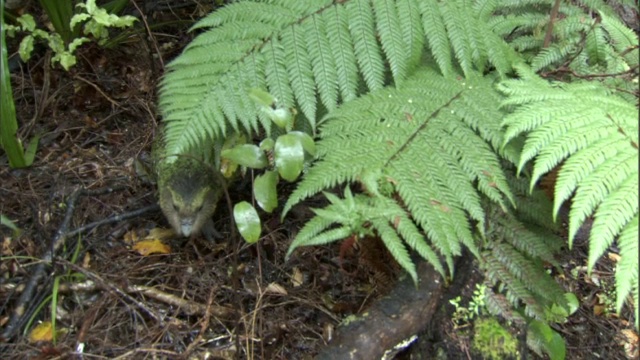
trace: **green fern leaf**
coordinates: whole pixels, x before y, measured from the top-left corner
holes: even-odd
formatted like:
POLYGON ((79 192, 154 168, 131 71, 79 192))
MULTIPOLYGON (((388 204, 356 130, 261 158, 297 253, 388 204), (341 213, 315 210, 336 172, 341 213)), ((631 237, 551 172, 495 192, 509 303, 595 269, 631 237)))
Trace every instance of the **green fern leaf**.
MULTIPOLYGON (((286 65, 291 82, 292 93, 295 93, 300 108, 306 117, 312 122, 312 124, 315 128, 316 99, 315 94, 316 94, 310 57, 307 51, 308 44, 305 34, 311 33, 312 29, 312 24, 308 22, 303 24, 299 27, 292 27, 283 32, 282 36, 282 44, 285 49, 286 65)), ((288 107, 293 106, 293 102, 289 103, 285 102, 282 104, 288 107)), ((282 82, 287 82, 285 77, 282 82)), ((279 97, 275 94, 276 98, 279 97)))
POLYGON ((384 0, 373 0, 373 8, 376 20, 377 29, 382 47, 389 63, 392 74, 396 83, 400 83, 406 77, 408 69, 408 59, 407 55, 409 49, 404 39, 400 21, 396 8, 395 2, 384 0))
MULTIPOLYGON (((576 81, 570 84, 560 85, 541 81, 525 69, 519 69, 525 78, 535 81, 513 80, 505 82, 501 88, 510 97, 502 104, 513 108, 513 112, 505 118, 504 123, 507 127, 506 138, 511 139, 523 133, 528 133, 518 167, 520 171, 529 160, 535 158, 535 162, 530 187, 532 188, 540 177, 564 161, 557 180, 553 213, 555 218, 563 202, 574 195, 569 216, 569 246, 589 215, 595 218, 590 234, 588 266, 591 270, 597 261, 613 243, 624 234, 625 249, 633 249, 628 239, 633 236, 637 242, 638 192, 638 108, 619 94, 612 93, 600 83, 576 81)), ((626 275, 617 272, 618 295, 627 295, 631 288, 638 286, 637 272, 626 275)), ((630 253, 621 252, 621 256, 628 259, 623 264, 626 269, 634 261, 629 259, 630 253)), ((637 257, 637 251, 630 255, 637 257)))
POLYGON ((443 2, 440 5, 442 15, 453 50, 465 75, 468 75, 472 73, 472 66, 473 64, 471 51, 467 34, 462 23, 455 20, 462 17, 463 15, 457 4, 453 2, 443 2))
MULTIPOLYGON (((622 231, 618 240, 620 247, 621 259, 619 260, 615 275, 616 279, 617 300, 616 305, 617 311, 620 312, 628 296, 631 294, 636 304, 640 298, 639 291, 639 277, 638 242, 637 234, 638 235, 639 218, 637 214, 622 231)), ((638 327, 638 306, 635 306, 635 311, 636 327, 638 327)))
MULTIPOLYGON (((448 80, 428 70, 418 72, 403 83, 402 90, 392 89, 375 92, 344 105, 324 118, 317 152, 320 160, 313 165, 285 205, 285 213, 296 203, 307 197, 340 184, 364 181, 371 183, 371 174, 380 174, 378 181, 393 185, 418 229, 426 234, 431 244, 444 258, 449 270, 453 272, 453 257, 460 254, 463 243, 475 253, 479 253, 468 217, 476 221, 482 229, 485 219, 478 190, 502 205, 504 195, 511 199, 510 190, 497 158, 490 146, 472 130, 473 125, 483 134, 497 135, 499 116, 494 111, 487 114, 477 113, 478 100, 493 99, 495 109, 500 100, 493 89, 490 81, 448 80), (475 97, 475 93, 494 92, 493 96, 475 97), (442 103, 452 107, 442 109, 442 103)), ((409 245, 431 261, 436 258, 429 248, 419 249, 415 239, 409 245)), ((373 208, 388 209, 394 208, 388 205, 373 208)), ((396 223, 391 219, 387 218, 388 223, 396 223)), ((396 211, 399 220, 403 217, 396 211)))
MULTIPOLYGON (((338 72, 332 52, 327 29, 327 24, 330 20, 332 16, 318 16, 314 14, 311 19, 310 28, 307 34, 307 38, 308 50, 312 65, 313 74, 317 82, 317 89, 321 100, 324 106, 330 111, 334 109, 338 103, 338 72)), ((358 77, 354 68, 351 76, 358 77)), ((353 85, 355 90, 355 82, 353 85)))
POLYGON ((640 53, 638 46, 638 38, 637 34, 627 27, 620 21, 613 16, 601 13, 602 25, 605 30, 611 39, 614 47, 619 53, 625 54, 624 57, 630 67, 638 66, 639 62, 638 58, 640 53))
POLYGON ((384 66, 382 57, 375 36, 375 23, 370 1, 366 0, 355 0, 347 3, 346 7, 349 14, 349 28, 353 41, 356 59, 365 81, 370 90, 374 90, 382 88, 384 84, 384 66))
POLYGON ((638 213, 638 188, 639 186, 637 173, 632 173, 617 189, 609 194, 600 204, 596 212, 596 217, 592 226, 588 266, 589 269, 593 268, 596 262, 605 252, 613 242, 616 236, 622 232, 625 227, 630 226, 630 222, 638 213))
POLYGON ((330 52, 333 56, 336 64, 337 80, 341 96, 344 102, 350 101, 356 98, 358 85, 358 73, 352 40, 349 31, 349 20, 346 8, 341 6, 337 6, 327 12, 327 36, 331 39, 330 43, 330 52))
POLYGON ((411 277, 417 284, 418 279, 416 270, 407 250, 404 246, 402 241, 395 231, 386 220, 377 218, 371 219, 371 223, 379 235, 386 247, 398 263, 411 277))
POLYGON ((408 53, 401 56, 407 57, 407 75, 417 67, 422 60, 425 44, 425 34, 421 23, 420 4, 420 0, 404 0, 400 1, 396 1, 396 5, 403 39, 406 43, 408 53))
POLYGON ((428 44, 435 59, 443 75, 448 76, 454 73, 453 66, 453 61, 451 57, 450 50, 451 46, 449 40, 443 17, 441 13, 437 0, 426 0, 419 3, 420 9, 422 15, 424 32, 427 36, 428 44))

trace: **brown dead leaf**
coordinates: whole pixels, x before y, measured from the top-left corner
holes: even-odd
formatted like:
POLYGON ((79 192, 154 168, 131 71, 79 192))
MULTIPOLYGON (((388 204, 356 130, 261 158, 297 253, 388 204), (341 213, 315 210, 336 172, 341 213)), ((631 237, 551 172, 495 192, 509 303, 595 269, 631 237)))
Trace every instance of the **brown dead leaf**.
POLYGON ((640 339, 637 333, 630 329, 622 329, 618 334, 619 344, 623 346, 626 355, 628 359, 637 359, 640 351, 639 342, 640 344, 640 339))
POLYGON ((603 305, 597 304, 595 305, 594 306, 593 311, 594 315, 599 316, 603 314, 605 309, 605 306, 603 305))
POLYGON ((156 240, 144 240, 137 243, 133 246, 133 250, 137 252, 143 256, 147 256, 153 254, 170 254, 171 250, 169 246, 163 243, 159 240, 155 239, 156 240))

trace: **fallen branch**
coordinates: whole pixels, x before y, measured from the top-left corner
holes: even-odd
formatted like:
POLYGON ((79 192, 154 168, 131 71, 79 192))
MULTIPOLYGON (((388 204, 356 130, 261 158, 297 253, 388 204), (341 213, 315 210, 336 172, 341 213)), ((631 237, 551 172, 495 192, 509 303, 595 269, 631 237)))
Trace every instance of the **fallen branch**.
POLYGON ((336 333, 336 338, 330 342, 328 346, 321 351, 316 358, 320 360, 339 359, 381 359, 388 350, 392 351, 395 346, 412 337, 423 329, 429 322, 435 312, 444 289, 443 279, 438 272, 425 262, 421 262, 418 266, 419 283, 417 287, 408 276, 397 284, 395 289, 387 296, 379 300, 363 314, 339 327, 336 333))

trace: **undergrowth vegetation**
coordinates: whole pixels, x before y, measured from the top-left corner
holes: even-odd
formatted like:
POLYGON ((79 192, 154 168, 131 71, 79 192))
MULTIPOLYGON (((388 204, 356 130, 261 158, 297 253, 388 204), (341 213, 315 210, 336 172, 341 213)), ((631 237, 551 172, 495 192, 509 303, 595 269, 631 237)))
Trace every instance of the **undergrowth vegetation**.
MULTIPOLYGON (((415 250, 447 278, 455 272, 453 259, 466 247, 476 256, 492 287, 487 290, 487 308, 504 316, 546 322, 558 319, 552 308, 570 309, 563 291, 542 264, 558 265, 554 256, 565 243, 553 233, 561 206, 569 206, 569 246, 586 219, 595 217, 589 240, 589 269, 616 242, 621 256, 616 273, 617 311, 627 302, 635 308, 635 321, 638 326, 638 39, 605 1, 499 0, 454 1, 382 0, 312 1, 272 0, 236 2, 212 13, 193 27, 202 32, 171 65, 161 84, 159 104, 165 121, 163 155, 206 152, 205 148, 236 133, 276 137, 280 131, 248 96, 252 88, 269 92, 276 100, 274 107, 299 110, 293 127, 317 137, 317 154, 284 207, 284 213, 305 199, 324 191, 331 202, 302 228, 290 249, 341 240, 352 235, 378 235, 402 267, 415 278, 415 268, 408 251, 415 250), (542 196, 536 185, 542 176, 559 167, 553 202, 542 196), (339 187, 343 197, 327 192, 339 187)), ((632 7, 633 1, 620 2, 632 7)))

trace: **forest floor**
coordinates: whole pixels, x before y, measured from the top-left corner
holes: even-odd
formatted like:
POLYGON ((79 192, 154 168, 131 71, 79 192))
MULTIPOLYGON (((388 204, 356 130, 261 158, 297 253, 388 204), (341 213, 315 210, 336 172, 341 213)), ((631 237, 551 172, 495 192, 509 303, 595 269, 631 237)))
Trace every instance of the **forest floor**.
MULTIPOLYGON (((338 325, 347 315, 363 313, 374 302, 391 291, 400 272, 386 261, 384 251, 346 243, 300 249, 286 262, 285 255, 292 238, 312 213, 305 207, 299 207, 281 223, 278 212, 263 215, 263 238, 255 245, 246 244, 232 231, 228 207, 221 203, 215 215, 216 228, 224 235, 215 245, 199 238, 188 240, 164 240, 171 247, 159 254, 143 254, 134 243, 149 236, 162 237, 158 230, 169 227, 157 207, 125 219, 113 217, 146 208, 156 203, 156 188, 135 168, 138 160, 148 159, 160 120, 156 103, 158 83, 166 66, 194 36, 187 28, 214 8, 186 0, 170 2, 147 2, 145 13, 152 37, 141 23, 119 37, 120 41, 109 50, 88 43, 78 51, 78 63, 69 73, 49 66, 50 53, 38 46, 28 64, 17 61, 17 40, 8 42, 12 68, 12 84, 22 140, 41 135, 34 165, 25 169, 10 169, 5 154, 0 154, 0 213, 15 222, 23 232, 18 236, 1 226, 0 299, 0 327, 4 333, 26 282, 59 231, 71 231, 108 218, 112 220, 67 237, 29 302, 17 335, 0 341, 0 359, 84 358, 89 359, 234 359, 304 359, 313 357, 332 337, 338 325), (56 343, 35 336, 32 330, 42 321, 52 321, 51 300, 55 293, 56 343)), ((614 280, 615 253, 610 253, 589 276, 586 272, 587 244, 579 244, 565 253, 557 279, 580 299, 580 308, 566 323, 553 325, 566 341, 568 359, 627 359, 638 355, 638 340, 627 310, 619 318, 615 313, 614 280)), ((438 314, 419 336, 426 342, 397 354, 396 359, 478 359, 472 348, 472 325, 460 328, 452 322, 454 307, 446 300, 456 295, 450 291, 442 297, 438 314)), ((251 201, 250 181, 236 181, 228 187, 232 201, 251 201)), ((462 286, 463 304, 467 304, 483 275, 474 270, 462 286)), ((39 16, 41 10, 34 5, 23 10, 39 16)), ((306 207, 322 206, 308 201, 306 207)), ((285 195, 292 185, 283 185, 285 195)), ((527 358, 539 358, 530 352, 527 358)))

